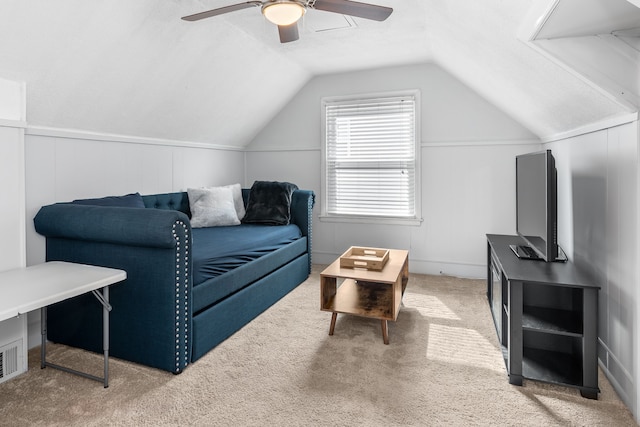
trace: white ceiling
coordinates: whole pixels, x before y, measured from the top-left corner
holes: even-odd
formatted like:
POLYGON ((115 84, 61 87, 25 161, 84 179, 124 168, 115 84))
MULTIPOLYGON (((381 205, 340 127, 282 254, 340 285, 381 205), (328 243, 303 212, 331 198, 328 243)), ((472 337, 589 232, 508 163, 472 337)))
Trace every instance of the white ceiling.
MULTIPOLYGON (((534 5, 562 3, 558 0, 371 0, 367 2, 393 7, 394 12, 384 23, 309 10, 300 25, 300 41, 279 44, 277 29, 262 18, 259 8, 251 8, 196 22, 185 22, 179 17, 239 2, 235 0, 26 0, 1 0, 0 9, 0 78, 27 82, 27 120, 30 126, 48 127, 231 146, 244 146, 314 75, 412 63, 435 62, 539 136, 546 137, 637 110, 571 72, 517 37, 534 5)), ((577 14, 595 11, 613 1, 637 11, 637 0, 578 0, 561 0, 572 14, 552 16, 554 25, 542 30, 560 33, 577 14)), ((628 20, 631 14, 625 12, 614 20, 628 20)))

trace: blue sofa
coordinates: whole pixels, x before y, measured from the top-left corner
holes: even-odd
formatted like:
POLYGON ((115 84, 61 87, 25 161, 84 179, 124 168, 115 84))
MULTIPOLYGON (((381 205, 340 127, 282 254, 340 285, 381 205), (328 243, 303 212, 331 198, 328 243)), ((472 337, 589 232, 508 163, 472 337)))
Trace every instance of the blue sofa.
MULTIPOLYGON (((111 286, 110 301, 113 307, 111 314, 110 355, 174 373, 181 373, 189 363, 194 362, 245 325, 305 280, 311 272, 311 246, 313 191, 295 190, 291 195, 290 226, 247 224, 224 227, 191 228, 188 192, 182 192, 142 196, 144 208, 139 208, 59 203, 42 207, 34 219, 36 231, 46 237, 46 261, 60 260, 124 269, 127 273, 127 281, 111 286), (222 267, 209 265, 202 261, 204 251, 214 251, 213 258, 223 258, 222 267), (225 249, 239 240, 244 241, 244 253, 227 254, 225 249), (278 233, 282 230, 284 234, 271 243, 269 233, 278 233), (254 250, 253 240, 259 241, 259 248, 254 250)), ((101 311, 96 300, 89 295, 84 295, 48 308, 48 338, 53 341, 97 352, 102 352, 101 311)), ((246 205, 250 189, 242 189, 242 196, 246 205)))

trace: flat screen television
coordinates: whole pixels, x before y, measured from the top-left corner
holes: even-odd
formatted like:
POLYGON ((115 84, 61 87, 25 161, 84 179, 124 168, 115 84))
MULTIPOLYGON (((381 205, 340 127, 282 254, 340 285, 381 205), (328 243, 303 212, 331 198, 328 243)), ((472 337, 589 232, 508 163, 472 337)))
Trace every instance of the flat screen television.
POLYGON ((551 150, 538 152, 516 156, 516 225, 517 233, 524 241, 524 245, 512 245, 512 250, 521 258, 550 262, 555 261, 566 261, 566 257, 558 245, 557 240, 557 173, 554 159, 551 150))

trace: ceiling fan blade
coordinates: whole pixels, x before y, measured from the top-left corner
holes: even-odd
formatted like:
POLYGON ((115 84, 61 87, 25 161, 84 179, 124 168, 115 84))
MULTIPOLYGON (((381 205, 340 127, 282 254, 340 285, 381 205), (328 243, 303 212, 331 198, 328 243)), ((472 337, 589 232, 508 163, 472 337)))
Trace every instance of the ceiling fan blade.
POLYGON ((262 5, 262 1, 248 1, 248 2, 227 6, 191 15, 180 18, 187 21, 196 21, 207 18, 231 12, 248 8, 262 5))
POLYGON ((295 23, 285 26, 282 25, 278 26, 279 35, 281 43, 285 43, 295 41, 299 39, 299 35, 297 23, 296 21, 295 23))
POLYGON ((316 0, 311 7, 315 9, 368 19, 379 21, 383 21, 393 12, 392 8, 364 3, 347 0, 316 0))

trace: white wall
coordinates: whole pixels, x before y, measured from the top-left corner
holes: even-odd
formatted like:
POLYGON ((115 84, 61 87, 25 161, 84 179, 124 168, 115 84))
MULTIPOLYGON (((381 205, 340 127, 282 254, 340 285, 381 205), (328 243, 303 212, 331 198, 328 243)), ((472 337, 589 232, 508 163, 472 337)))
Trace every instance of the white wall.
POLYGON ((0 249, 0 271, 23 266, 25 265, 25 230, 24 207, 24 147, 23 128, 18 127, 4 126, 0 124, 0 182, 5 183, 0 206, 0 249))
POLYGON ((26 97, 25 84, 22 82, 17 82, 0 78, 0 120, 14 122, 12 123, 21 125, 25 121, 26 109, 26 97))
POLYGON ((39 208, 43 205, 80 198, 90 198, 139 192, 145 194, 184 191, 189 187, 227 184, 239 182, 243 184, 244 158, 243 151, 171 145, 162 141, 141 143, 135 140, 127 141, 125 137, 111 140, 77 132, 60 132, 29 129, 26 138, 26 198, 27 234, 27 263, 34 264, 44 261, 44 239, 34 231, 32 220, 39 208))
POLYGON ((435 64, 420 64, 324 76, 312 79, 252 142, 246 155, 246 182, 261 179, 286 180, 316 192, 317 202, 314 214, 313 257, 316 263, 327 263, 352 245, 405 248, 410 250, 410 270, 416 272, 481 277, 486 274, 486 233, 515 234, 515 155, 541 149, 540 141, 526 129, 435 64), (364 224, 324 222, 318 218, 322 201, 320 190, 321 97, 387 92, 403 89, 419 89, 421 93, 421 190, 423 221, 421 226, 364 224))
MULTIPOLYGON (((24 198, 25 180, 24 152, 25 104, 26 95, 24 83, 0 79, 0 180, 4 185, 0 207, 0 271, 24 267, 26 262, 24 198)), ((17 370, 13 372, 5 372, 5 380, 28 369, 27 357, 26 322, 25 315, 0 322, 0 346, 17 343, 17 370), (22 338, 22 345, 18 344, 22 338)))
POLYGON ((599 357, 601 366, 624 401, 636 415, 638 404, 637 388, 639 383, 638 324, 637 314, 640 309, 638 290, 640 275, 638 270, 639 248, 639 224, 638 205, 640 201, 638 180, 639 138, 638 121, 548 144, 554 154, 558 171, 558 210, 559 216, 558 231, 559 243, 577 265, 590 272, 601 286, 599 297, 599 357))
MULTIPOLYGON (((148 194, 184 191, 189 187, 210 186, 237 183, 243 184, 244 156, 243 151, 180 145, 173 145, 169 142, 149 140, 142 142, 138 139, 121 137, 115 138, 103 135, 92 135, 75 132, 35 129, 28 129, 26 137, 26 171, 27 265, 45 262, 45 239, 36 233, 33 224, 33 218, 41 206, 57 202, 138 192, 148 194)), ((39 313, 34 312, 29 314, 29 341, 31 346, 39 344, 39 313)))
POLYGON ((0 79, 0 182, 5 183, 0 208, 0 261, 0 271, 23 266, 25 265, 25 234, 24 201, 25 172, 24 167, 25 87, 23 83, 0 79))

